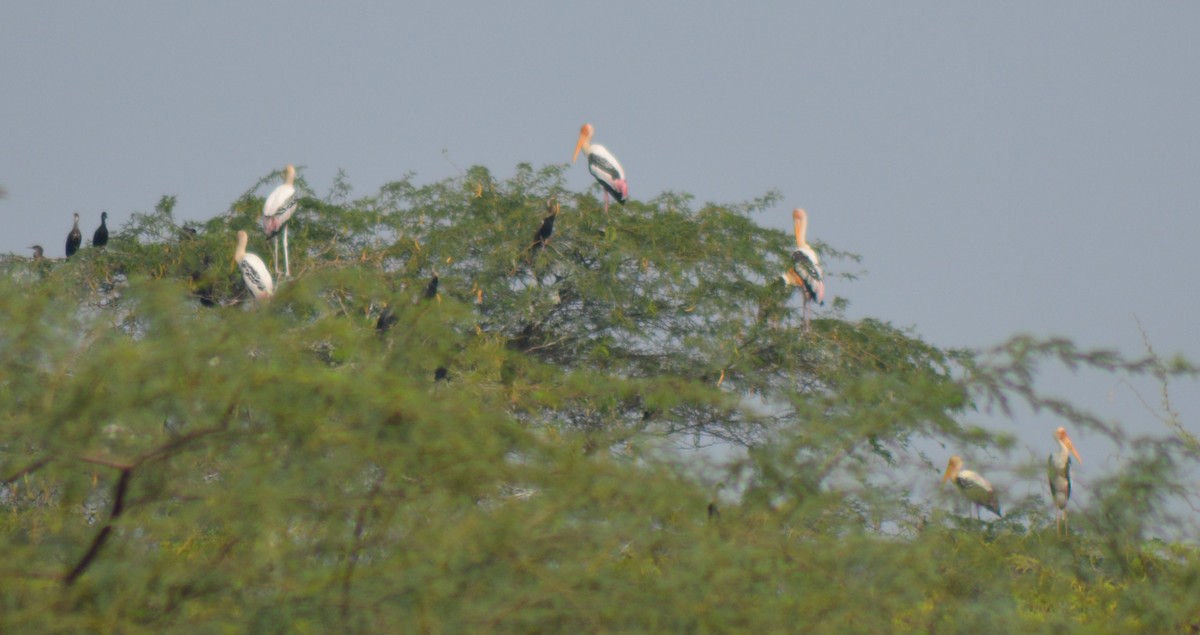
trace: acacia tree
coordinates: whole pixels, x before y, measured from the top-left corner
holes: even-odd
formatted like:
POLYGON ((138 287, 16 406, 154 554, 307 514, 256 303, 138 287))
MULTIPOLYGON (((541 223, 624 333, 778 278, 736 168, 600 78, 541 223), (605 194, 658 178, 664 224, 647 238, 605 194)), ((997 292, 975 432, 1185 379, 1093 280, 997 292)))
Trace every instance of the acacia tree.
MULTIPOLYGON (((1149 539, 1147 519, 1169 520, 1167 500, 1196 451, 1184 442, 1127 441, 1138 457, 1073 524, 1088 529, 1069 542, 1051 541, 1046 501, 1014 501, 1008 518, 985 526, 944 513, 941 501, 915 500, 906 484, 887 478, 898 469, 936 477, 921 442, 1004 450, 1012 439, 968 424, 972 409, 1021 400, 1119 438, 1119 430, 1037 393, 1035 366, 1048 359, 1168 379, 1195 372, 1188 364, 1075 350, 1068 342, 1017 339, 987 354, 942 350, 880 320, 847 320, 841 298, 802 332, 798 305, 778 278, 789 259, 790 236, 759 226, 753 217, 780 207, 777 193, 743 204, 694 206, 690 196, 672 193, 604 211, 594 195, 565 190, 562 166, 521 167, 506 181, 477 166, 456 179, 420 186, 407 177, 355 201, 341 175, 323 199, 300 179, 301 205, 291 228, 295 273, 264 306, 253 306, 230 262, 236 230, 250 231, 253 251, 268 249, 257 229, 262 179, 216 219, 179 225, 169 196, 121 228, 104 251, 83 250, 67 263, 5 259, 0 287, 0 397, 8 406, 0 427, 1 568, 0 631, 208 630, 393 632, 402 631, 822 630, 885 631, 1006 630, 1182 629, 1196 620, 1193 550, 1149 539), (663 450, 713 443, 744 450, 744 458, 696 473, 697 453, 663 450), (386 306, 389 329, 375 328, 386 306), (553 234, 538 233, 553 214, 553 234)), ((852 262, 853 256, 819 244, 826 262, 852 262)))

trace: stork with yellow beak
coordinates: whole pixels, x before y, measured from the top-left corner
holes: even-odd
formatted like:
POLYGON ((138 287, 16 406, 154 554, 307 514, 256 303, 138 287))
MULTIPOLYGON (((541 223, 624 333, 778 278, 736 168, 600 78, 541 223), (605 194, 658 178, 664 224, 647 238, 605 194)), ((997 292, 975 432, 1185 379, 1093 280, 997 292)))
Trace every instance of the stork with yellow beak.
POLYGON ((296 173, 295 167, 290 164, 285 167, 284 174, 284 182, 273 190, 264 203, 261 221, 264 233, 268 239, 273 239, 274 270, 277 276, 280 272, 278 259, 279 241, 280 232, 283 237, 283 248, 285 265, 284 276, 290 278, 290 264, 288 250, 288 223, 297 209, 296 189, 294 184, 296 173))
POLYGON ((979 507, 985 508, 998 516, 1002 516, 1000 505, 994 488, 988 481, 974 471, 963 469, 963 459, 956 455, 950 458, 941 484, 952 479, 959 490, 969 501, 975 505, 976 517, 980 517, 979 507))
POLYGON ((602 186, 605 192, 605 212, 608 212, 608 201, 610 193, 622 206, 628 196, 628 187, 624 171, 617 160, 604 146, 590 143, 594 130, 591 125, 585 123, 581 129, 573 157, 572 162, 576 161, 581 150, 587 155, 589 171, 602 186))
POLYGON ((792 254, 793 266, 785 271, 782 277, 786 284, 802 288, 803 321, 806 330, 808 328, 809 312, 809 301, 824 305, 823 271, 816 253, 806 240, 807 216, 805 210, 797 208, 793 211, 793 215, 796 249, 792 254))
POLYGON ((1060 535, 1065 532, 1069 532, 1066 507, 1070 497, 1072 483, 1070 475, 1070 466, 1072 453, 1081 464, 1082 460, 1063 426, 1054 431, 1054 437, 1059 445, 1059 450, 1049 456, 1047 471, 1051 492, 1057 509, 1056 518, 1056 530, 1060 535))
POLYGON ((238 230, 237 235, 237 242, 233 260, 241 272, 244 282, 256 301, 264 301, 273 295, 274 287, 271 275, 265 264, 258 255, 246 251, 248 240, 248 234, 243 230, 238 230))

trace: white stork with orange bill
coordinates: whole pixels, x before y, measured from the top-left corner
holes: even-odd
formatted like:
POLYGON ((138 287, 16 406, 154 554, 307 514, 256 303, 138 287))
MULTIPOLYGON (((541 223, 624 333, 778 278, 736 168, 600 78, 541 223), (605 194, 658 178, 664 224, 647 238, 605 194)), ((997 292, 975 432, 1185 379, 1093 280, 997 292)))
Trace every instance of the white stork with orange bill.
POLYGON ((271 275, 265 264, 258 255, 246 251, 248 240, 248 234, 243 230, 238 230, 237 235, 237 242, 233 259, 236 266, 240 269, 244 282, 256 301, 265 301, 273 295, 274 287, 271 275))
POLYGON ((816 252, 806 241, 807 216, 805 210, 797 208, 793 211, 793 215, 796 249, 792 254, 793 266, 785 271, 782 277, 786 284, 802 288, 803 304, 803 318, 806 329, 808 326, 808 305, 810 301, 823 305, 824 298, 823 272, 816 252))
POLYGON ((1054 433, 1054 437, 1059 445, 1059 450, 1049 456, 1047 471, 1050 487, 1054 502, 1057 508, 1056 519, 1056 530, 1060 535, 1064 532, 1069 532, 1066 507, 1070 497, 1072 484, 1070 473, 1071 454, 1082 464, 1080 456, 1076 450, 1064 427, 1058 427, 1054 433))
POLYGON ((289 164, 285 167, 284 182, 275 188, 265 201, 261 220, 263 229, 268 239, 273 239, 274 269, 276 274, 279 274, 278 259, 279 236, 282 231, 285 266, 284 276, 290 278, 290 265, 288 251, 288 243, 287 228, 288 222, 297 210, 296 190, 294 184, 296 172, 295 167, 289 164))
POLYGON ((981 516, 978 508, 985 508, 998 516, 1002 516, 1001 509, 995 489, 988 481, 974 471, 963 469, 963 459, 956 455, 950 458, 941 484, 952 479, 959 490, 967 500, 974 504, 977 518, 981 516))
POLYGON ((589 171, 603 187, 605 194, 605 212, 608 212, 609 194, 623 205, 628 196, 628 186, 624 170, 616 159, 604 146, 590 143, 594 130, 591 125, 585 123, 581 129, 573 157, 572 162, 576 161, 582 149, 588 160, 589 171))

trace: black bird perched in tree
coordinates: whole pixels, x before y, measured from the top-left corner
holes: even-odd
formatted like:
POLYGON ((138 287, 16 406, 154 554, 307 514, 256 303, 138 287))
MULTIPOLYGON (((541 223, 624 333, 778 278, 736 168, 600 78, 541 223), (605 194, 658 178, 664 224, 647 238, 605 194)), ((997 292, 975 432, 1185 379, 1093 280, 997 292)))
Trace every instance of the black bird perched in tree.
POLYGON ((438 294, 439 280, 438 274, 434 268, 432 277, 425 289, 423 297, 427 300, 436 298, 438 294))
POLYGON ((398 322, 398 318, 393 312, 391 307, 385 307, 381 313, 378 319, 375 327, 379 336, 383 337, 391 327, 398 322))
POLYGON ((435 369, 435 381, 448 381, 448 370, 445 366, 440 366, 435 369))
POLYGON ((93 236, 92 247, 103 247, 107 244, 109 235, 106 223, 107 217, 107 213, 105 210, 102 214, 102 220, 100 225, 96 230, 93 236))
MULTIPOLYGON (((389 329, 397 323, 399 319, 390 306, 385 306, 377 320, 375 328, 381 337, 386 334, 389 329)), ((432 276, 422 295, 423 300, 430 300, 438 298, 439 278, 438 274, 434 268, 432 276)))
POLYGON ((552 235, 555 221, 560 208, 557 200, 552 198, 547 203, 547 209, 549 213, 544 219, 541 226, 536 233, 530 249, 535 252, 540 249, 545 247, 548 241, 552 235))
POLYGON ((74 212, 74 224, 72 229, 68 235, 66 243, 66 257, 69 258, 76 253, 81 245, 82 239, 82 235, 79 226, 79 214, 74 212))
POLYGON ((44 257, 44 251, 41 245, 34 245, 29 248, 33 250, 33 260, 42 260, 44 257))

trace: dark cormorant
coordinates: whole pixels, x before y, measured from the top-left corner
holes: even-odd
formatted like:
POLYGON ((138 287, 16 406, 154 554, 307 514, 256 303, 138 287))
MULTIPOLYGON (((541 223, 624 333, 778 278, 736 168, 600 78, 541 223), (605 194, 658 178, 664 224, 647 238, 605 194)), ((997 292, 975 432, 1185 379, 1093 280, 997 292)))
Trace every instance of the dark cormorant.
POLYGON ((69 258, 76 253, 81 245, 82 239, 82 235, 79 226, 79 214, 74 212, 74 224, 72 229, 68 235, 66 243, 66 257, 69 258))
POLYGON ((100 225, 96 230, 93 236, 92 247, 103 247, 107 244, 109 236, 106 224, 107 217, 107 213, 105 210, 102 214, 102 221, 100 225))

